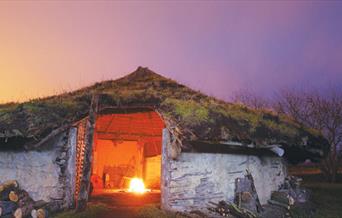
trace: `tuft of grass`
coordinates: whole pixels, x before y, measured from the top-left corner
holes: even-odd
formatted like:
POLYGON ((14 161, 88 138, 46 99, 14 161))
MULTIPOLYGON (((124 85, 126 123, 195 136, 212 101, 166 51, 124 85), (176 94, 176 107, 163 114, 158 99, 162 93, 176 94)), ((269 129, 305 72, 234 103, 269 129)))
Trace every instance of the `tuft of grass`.
POLYGON ((185 101, 172 98, 168 98, 163 102, 163 106, 165 106, 173 109, 173 113, 186 125, 191 126, 195 126, 200 124, 209 120, 209 112, 208 108, 204 106, 199 103, 192 100, 187 100, 185 101))
POLYGON ((160 209, 156 206, 152 205, 148 206, 146 206, 142 208, 138 211, 138 217, 141 218, 172 218, 168 214, 160 209))
POLYGON ((187 218, 179 214, 175 213, 161 210, 157 205, 147 205, 149 206, 145 206, 140 209, 139 210, 137 216, 140 218, 187 218))
POLYGON ((86 210, 82 212, 76 213, 73 211, 68 211, 60 213, 52 217, 55 218, 98 218, 103 217, 108 213, 110 213, 110 209, 106 206, 102 204, 96 204, 92 205, 89 205, 86 210))

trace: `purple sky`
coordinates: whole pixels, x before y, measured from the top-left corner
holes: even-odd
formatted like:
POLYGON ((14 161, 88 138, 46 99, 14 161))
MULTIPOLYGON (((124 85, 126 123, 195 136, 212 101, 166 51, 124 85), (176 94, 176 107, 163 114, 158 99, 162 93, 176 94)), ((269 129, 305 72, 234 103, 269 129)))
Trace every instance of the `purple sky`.
POLYGON ((285 87, 309 87, 322 90, 332 86, 342 89, 342 2, 295 1, 283 2, 181 2, 133 2, 25 2, 6 2, 0 1, 0 102, 15 101, 59 93, 65 90, 72 90, 98 81, 117 78, 134 70, 139 66, 146 66, 160 74, 174 79, 206 93, 228 100, 236 90, 248 88, 263 96, 285 87))

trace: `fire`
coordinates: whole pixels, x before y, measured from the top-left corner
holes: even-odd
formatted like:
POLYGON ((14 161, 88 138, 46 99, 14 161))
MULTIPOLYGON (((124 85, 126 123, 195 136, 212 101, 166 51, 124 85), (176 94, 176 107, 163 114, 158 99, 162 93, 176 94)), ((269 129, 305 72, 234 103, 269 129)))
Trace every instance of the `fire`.
POLYGON ((130 192, 139 193, 137 194, 142 194, 146 192, 148 190, 145 187, 143 180, 139 178, 135 178, 131 179, 128 191, 130 192))

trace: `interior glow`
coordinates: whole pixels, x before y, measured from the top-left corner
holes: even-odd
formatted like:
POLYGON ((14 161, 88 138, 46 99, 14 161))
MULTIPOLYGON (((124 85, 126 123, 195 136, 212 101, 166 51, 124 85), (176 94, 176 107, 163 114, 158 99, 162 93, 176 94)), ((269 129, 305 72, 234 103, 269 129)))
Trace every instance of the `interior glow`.
POLYGON ((128 191, 131 192, 142 194, 146 192, 145 186, 143 180, 139 178, 134 178, 132 179, 131 179, 128 191))
POLYGON ((156 112, 147 110, 140 111, 135 109, 134 111, 125 111, 125 113, 99 114, 96 118, 96 122, 94 134, 94 140, 92 166, 92 172, 91 181, 94 189, 99 190, 103 189, 112 190, 119 190, 128 192, 132 178, 138 178, 142 180, 145 188, 145 193, 154 190, 160 190, 161 164, 161 156, 162 132, 165 125, 161 118, 156 112))

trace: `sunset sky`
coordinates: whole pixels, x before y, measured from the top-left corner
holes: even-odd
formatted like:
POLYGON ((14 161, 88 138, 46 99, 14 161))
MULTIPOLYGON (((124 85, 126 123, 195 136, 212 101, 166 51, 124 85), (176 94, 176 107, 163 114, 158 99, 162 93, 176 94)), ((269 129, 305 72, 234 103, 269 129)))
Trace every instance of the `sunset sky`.
POLYGON ((299 2, 220 2, 216 1, 200 2, 185 1, 167 2, 148 1, 106 2, 70 2, 64 1, 58 2, 0 1, 0 103, 11 101, 21 101, 36 97, 41 97, 75 89, 99 81, 117 78, 135 70, 139 66, 146 66, 158 73, 211 95, 227 100, 238 90, 247 88, 261 95, 268 95, 281 88, 303 87, 321 90, 336 86, 342 92, 342 1, 314 2, 305 1, 299 2))

